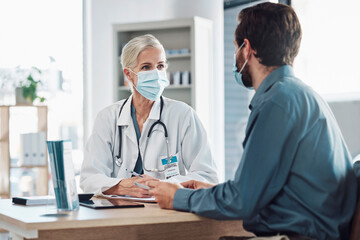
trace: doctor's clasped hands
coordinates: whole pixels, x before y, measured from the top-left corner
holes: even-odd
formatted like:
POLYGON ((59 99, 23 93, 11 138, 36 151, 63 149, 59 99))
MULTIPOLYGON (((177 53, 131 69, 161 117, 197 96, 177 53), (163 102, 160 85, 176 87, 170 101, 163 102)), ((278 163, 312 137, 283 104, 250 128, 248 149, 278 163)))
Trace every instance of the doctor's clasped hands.
POLYGON ((135 185, 135 182, 143 184, 150 180, 155 182, 159 180, 154 178, 147 175, 141 175, 141 177, 139 176, 134 177, 126 179, 123 179, 117 184, 104 192, 104 194, 109 195, 128 195, 141 198, 150 197, 149 190, 144 189, 139 187, 135 185))

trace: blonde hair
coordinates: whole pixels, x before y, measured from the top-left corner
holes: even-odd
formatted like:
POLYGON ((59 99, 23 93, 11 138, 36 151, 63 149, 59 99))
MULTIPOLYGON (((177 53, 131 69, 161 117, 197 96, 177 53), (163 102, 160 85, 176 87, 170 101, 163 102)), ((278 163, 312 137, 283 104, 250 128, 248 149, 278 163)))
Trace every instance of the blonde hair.
POLYGON ((137 58, 140 53, 144 50, 153 47, 160 49, 163 53, 166 61, 166 57, 164 48, 162 44, 154 36, 150 34, 145 34, 147 35, 142 35, 134 38, 132 39, 123 47, 121 56, 120 61, 121 59, 121 64, 123 68, 129 68, 131 69, 137 65, 137 58))

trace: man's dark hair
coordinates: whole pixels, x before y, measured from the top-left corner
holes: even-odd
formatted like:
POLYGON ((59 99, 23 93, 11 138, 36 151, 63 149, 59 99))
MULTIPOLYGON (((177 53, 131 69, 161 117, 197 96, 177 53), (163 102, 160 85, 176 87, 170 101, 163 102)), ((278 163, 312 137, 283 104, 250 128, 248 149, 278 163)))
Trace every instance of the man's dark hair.
POLYGON ((260 63, 266 66, 273 66, 292 65, 294 60, 298 53, 302 35, 301 27, 296 14, 292 8, 286 5, 266 2, 252 7, 244 9, 240 12, 238 18, 239 22, 235 34, 235 38, 239 47, 240 47, 246 37, 249 40, 252 48, 256 51, 255 57, 259 58, 260 63))

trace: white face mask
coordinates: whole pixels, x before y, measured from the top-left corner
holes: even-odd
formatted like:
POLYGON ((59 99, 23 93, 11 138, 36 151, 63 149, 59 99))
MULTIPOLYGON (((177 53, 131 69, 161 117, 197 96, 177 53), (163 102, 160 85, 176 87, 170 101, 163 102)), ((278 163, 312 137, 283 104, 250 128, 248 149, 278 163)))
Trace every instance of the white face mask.
POLYGON ((236 57, 238 53, 244 45, 245 44, 243 41, 243 43, 235 53, 234 55, 233 72, 235 78, 237 83, 241 86, 252 91, 253 87, 248 87, 244 85, 242 77, 242 73, 241 73, 245 66, 248 61, 248 59, 246 59, 246 60, 241 68, 239 72, 238 71, 236 63, 236 57))
POLYGON ((165 87, 169 86, 169 80, 168 82, 166 71, 159 71, 159 70, 155 68, 154 70, 146 71, 142 71, 137 73, 133 72, 130 68, 129 70, 138 76, 137 85, 135 88, 141 95, 148 99, 152 101, 154 101, 159 98, 162 94, 165 87))

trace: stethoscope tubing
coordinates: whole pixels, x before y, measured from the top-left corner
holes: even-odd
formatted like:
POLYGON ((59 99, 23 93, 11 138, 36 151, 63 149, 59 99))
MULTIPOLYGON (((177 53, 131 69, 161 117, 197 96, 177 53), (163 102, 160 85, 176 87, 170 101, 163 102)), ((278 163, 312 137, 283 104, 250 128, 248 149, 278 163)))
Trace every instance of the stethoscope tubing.
MULTIPOLYGON (((149 139, 153 130, 153 128, 157 125, 161 125, 163 128, 167 147, 167 163, 169 163, 171 158, 170 153, 168 137, 168 133, 166 125, 161 121, 161 117, 164 103, 163 98, 161 95, 160 100, 160 110, 159 119, 154 123, 151 126, 148 133, 144 150, 144 155, 142 159, 143 163, 143 169, 148 172, 163 172, 166 170, 166 166, 164 169, 147 169, 145 165, 145 158, 149 139)), ((115 163, 119 168, 122 164, 123 160, 121 159, 122 149, 122 130, 121 126, 118 126, 119 136, 119 148, 118 155, 114 157, 115 161, 115 163)), ((127 98, 122 105, 119 112, 118 118, 119 118, 122 112, 124 106, 128 100, 130 98, 127 98)), ((139 153, 137 154, 140 154, 140 150, 139 153)))

